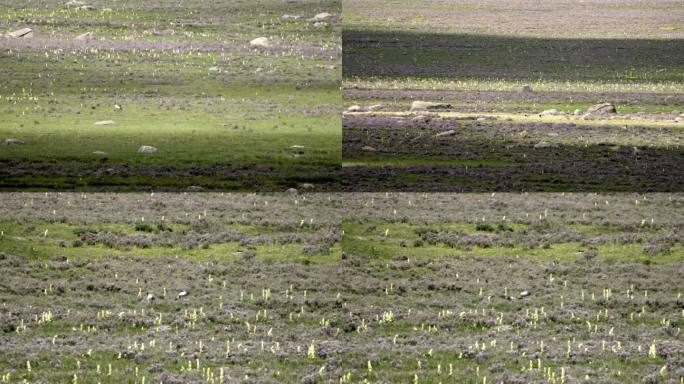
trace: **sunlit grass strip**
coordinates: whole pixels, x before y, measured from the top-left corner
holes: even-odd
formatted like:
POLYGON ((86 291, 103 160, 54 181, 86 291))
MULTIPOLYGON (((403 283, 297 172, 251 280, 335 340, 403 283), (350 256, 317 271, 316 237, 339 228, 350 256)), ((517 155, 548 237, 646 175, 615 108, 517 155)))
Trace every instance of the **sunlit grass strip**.
POLYGON ((531 85, 535 92, 588 92, 611 93, 661 93, 676 94, 684 92, 684 84, 677 82, 665 82, 661 83, 630 81, 620 82, 554 81, 538 80, 532 81, 497 79, 461 79, 457 80, 440 78, 400 78, 390 79, 370 77, 371 78, 348 78, 343 80, 343 89, 350 89, 354 88, 369 89, 410 90, 408 89, 423 90, 468 91, 519 91, 523 85, 531 85))

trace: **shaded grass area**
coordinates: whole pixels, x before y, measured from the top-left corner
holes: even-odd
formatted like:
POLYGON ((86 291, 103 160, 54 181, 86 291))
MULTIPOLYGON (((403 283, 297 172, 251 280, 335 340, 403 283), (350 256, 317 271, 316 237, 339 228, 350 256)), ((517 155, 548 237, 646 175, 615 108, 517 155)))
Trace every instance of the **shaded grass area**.
POLYGON ((681 130, 670 123, 653 122, 650 126, 637 121, 588 122, 570 119, 566 116, 545 118, 518 115, 502 118, 486 116, 475 122, 476 114, 417 115, 400 114, 394 117, 391 113, 384 115, 347 114, 344 119, 343 146, 343 189, 350 191, 379 191, 400 190, 423 191, 655 191, 678 191, 682 186, 671 176, 679 172, 683 153, 679 146, 681 130))
POLYGON ((631 39, 627 40, 595 39, 549 39, 512 36, 497 36, 400 31, 382 31, 346 29, 343 34, 344 54, 343 78, 449 78, 493 80, 498 79, 533 81, 537 80, 554 81, 630 81, 652 83, 684 82, 684 55, 684 40, 631 39))

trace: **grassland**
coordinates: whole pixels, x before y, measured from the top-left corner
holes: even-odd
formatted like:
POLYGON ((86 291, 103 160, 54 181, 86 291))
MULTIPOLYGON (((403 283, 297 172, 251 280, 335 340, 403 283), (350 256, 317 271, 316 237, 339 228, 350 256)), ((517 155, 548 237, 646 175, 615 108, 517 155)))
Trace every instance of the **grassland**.
POLYGON ((4 32, 30 26, 33 30, 32 38, 0 39, 0 137, 22 140, 23 145, 5 145, 0 152, 2 189, 48 189, 111 190, 160 189, 183 190, 189 186, 227 190, 283 190, 306 182, 320 189, 330 189, 338 181, 340 152, 339 81, 341 51, 337 18, 340 11, 338 2, 302 2, 293 4, 271 1, 258 4, 210 2, 124 4, 104 1, 88 2, 95 10, 78 9, 59 2, 35 4, 6 1, 0 3, 0 29, 4 32), (316 24, 306 19, 324 11, 332 14, 327 21, 316 24), (260 36, 270 39, 269 47, 250 47, 250 41, 260 36), (155 146, 159 151, 150 155, 136 153, 141 145, 155 146), (101 121, 114 121, 114 125, 94 125, 101 121), (83 33, 92 33, 86 39, 74 39, 83 33))
POLYGON ((459 383, 598 382, 678 382, 684 374, 681 328, 684 250, 681 236, 682 194, 416 194, 412 193, 300 194, 189 194, 7 193, 0 206, 0 261, 4 279, 0 286, 0 347, 0 373, 6 382, 152 383, 379 382, 459 383))
MULTIPOLYGON (((654 190, 631 160, 609 153, 582 153, 586 126, 578 127, 565 144, 564 159, 549 151, 534 164, 514 164, 506 170, 494 166, 467 177, 460 163, 470 161, 485 163, 504 159, 501 153, 513 153, 521 159, 535 145, 559 134, 557 125, 536 118, 541 111, 553 110, 555 116, 583 115, 594 105, 607 102, 616 106, 616 114, 592 118, 590 124, 603 125, 615 120, 636 119, 643 130, 637 148, 670 147, 649 159, 649 167, 674 175, 681 160, 680 135, 684 101, 683 32, 681 21, 684 9, 679 3, 666 0, 648 3, 593 1, 583 2, 555 1, 542 4, 525 0, 470 2, 419 1, 415 2, 377 1, 363 2, 351 0, 344 5, 343 57, 343 96, 347 106, 359 106, 344 116, 343 164, 357 164, 344 170, 345 188, 355 190, 373 190, 370 180, 377 179, 375 190, 503 190, 624 190, 641 191, 654 190), (470 138, 482 132, 469 126, 441 124, 425 133, 420 126, 400 132, 393 131, 380 113, 367 117, 352 116, 357 112, 406 112, 409 118, 436 117, 429 111, 408 111, 412 102, 418 100, 446 103, 444 110, 454 113, 506 114, 521 122, 519 131, 543 131, 543 139, 518 137, 515 143, 495 139, 507 125, 507 119, 489 124, 490 134, 473 143, 470 138), (398 145, 391 136, 400 134, 407 141, 426 142, 426 134, 450 131, 457 131, 453 136, 429 143, 434 148, 446 145, 451 149, 424 154, 421 145, 411 154, 411 144, 398 145), (590 185, 579 179, 578 164, 584 169, 597 169, 608 182, 590 185), (649 140, 651 136, 662 134, 650 123, 667 120, 673 128, 667 136, 665 146, 649 140), (382 171, 361 166, 367 156, 377 156, 384 166, 382 171), (515 181, 498 185, 485 180, 498 180, 512 173, 515 181), (386 143, 363 140, 368 131, 370 136, 386 138, 386 143), (542 167, 548 179, 541 183, 534 180, 542 167), (622 166, 623 172, 612 170, 606 163, 622 166), (376 153, 363 153, 362 147, 373 147, 376 153), (472 146, 479 147, 480 154, 473 156, 472 146), (387 163, 393 156, 399 160, 396 164, 387 163), (562 180, 560 189, 554 180, 562 180), (434 174, 425 179, 419 175, 434 174)), ((609 146, 618 145, 620 134, 605 132, 601 141, 609 146)))

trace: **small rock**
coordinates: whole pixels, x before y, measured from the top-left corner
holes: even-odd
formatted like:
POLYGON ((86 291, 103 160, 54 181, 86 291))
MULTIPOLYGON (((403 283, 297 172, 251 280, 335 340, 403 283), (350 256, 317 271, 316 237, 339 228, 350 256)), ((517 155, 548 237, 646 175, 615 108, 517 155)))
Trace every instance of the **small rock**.
POLYGON ((576 109, 575 111, 574 109, 573 115, 578 116, 582 114, 582 110, 578 109, 576 109))
POLYGON ((151 154, 156 152, 159 150, 155 147, 146 145, 141 145, 143 146, 140 146, 137 152, 143 154, 151 154))
POLYGON ((66 7, 70 8, 79 7, 85 5, 86 5, 86 3, 82 1, 75 0, 71 0, 66 3, 65 4, 66 7))
POLYGON ((558 111, 555 109, 550 109, 542 111, 539 115, 540 117, 545 116, 552 116, 558 114, 558 111))
POLYGON ((347 112, 358 112, 362 111, 362 108, 358 105, 353 105, 347 108, 347 112))
POLYGON ((428 123, 431 121, 431 117, 429 116, 420 115, 413 117, 411 120, 411 122, 416 123, 428 123))
POLYGON ((115 125, 115 122, 111 120, 106 120, 104 121, 99 121, 94 123, 94 125, 99 126, 104 126, 115 125))
POLYGON ((532 86, 527 84, 523 85, 522 85, 520 89, 520 92, 526 93, 530 93, 533 92, 532 86))
POLYGON ((250 46, 257 47, 261 47, 266 48, 271 46, 272 44, 271 40, 265 37, 261 37, 253 39, 249 42, 250 46))
POLYGON ((446 103, 437 102, 415 101, 411 104, 410 111, 427 110, 444 109, 448 109, 452 107, 450 104, 446 103))
POLYGON ((7 36, 11 38, 29 38, 33 36, 33 30, 30 28, 24 28, 8 33, 7 32, 7 36))
POLYGON ((287 193, 293 195, 294 195, 298 194, 298 190, 294 188, 290 188, 286 190, 287 193))
POLYGON ((117 104, 114 105, 114 110, 118 112, 123 111, 123 109, 121 105, 117 104))
POLYGON ((89 40, 92 38, 93 34, 92 32, 86 32, 75 37, 74 40, 78 41, 89 40))
POLYGON ((188 191, 197 192, 204 190, 202 186, 192 185, 187 188, 188 191))
POLYGON ((316 28, 324 28, 328 26, 329 24, 326 22, 317 22, 312 25, 316 28))
POLYGON ((152 33, 156 36, 163 36, 172 35, 176 32, 172 29, 166 29, 162 30, 153 30, 152 33))
POLYGON ((587 112, 589 114, 600 114, 598 115, 607 114, 616 114, 617 112, 615 106, 610 103, 602 103, 593 106, 588 109, 587 112))
POLYGON ((311 18, 307 19, 307 21, 314 22, 320 22, 327 21, 331 19, 333 15, 329 13, 325 12, 323 12, 317 14, 311 18))
POLYGON ((214 73, 218 73, 220 72, 220 68, 216 66, 213 66, 208 69, 210 73, 211 72, 214 73))
POLYGON ((440 137, 451 136, 456 134, 456 131, 454 130, 446 130, 448 131, 441 132, 435 135, 435 137, 440 137))
POLYGON ((309 183, 303 183, 299 185, 302 189, 309 190, 314 189, 315 186, 313 184, 309 183))
POLYGON ((21 145, 25 144, 24 141, 17 139, 11 138, 9 138, 5 140, 5 144, 8 145, 21 145))
POLYGON ((378 150, 373 147, 369 146, 364 146, 360 149, 363 151, 372 152, 374 152, 378 150))
POLYGON ((300 19, 302 17, 299 15, 292 15, 286 14, 282 16, 281 15, 281 19, 286 20, 291 20, 295 21, 300 19))
POLYGON ((545 141, 540 141, 534 145, 534 148, 540 149, 541 148, 547 148, 552 146, 551 144, 545 141))

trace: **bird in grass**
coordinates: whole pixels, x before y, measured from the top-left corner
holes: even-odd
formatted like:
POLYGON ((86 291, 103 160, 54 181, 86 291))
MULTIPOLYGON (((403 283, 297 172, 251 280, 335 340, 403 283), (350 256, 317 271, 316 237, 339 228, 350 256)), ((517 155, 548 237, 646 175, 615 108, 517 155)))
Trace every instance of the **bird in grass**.
POLYGON ((123 109, 121 105, 117 104, 114 105, 114 110, 118 112, 123 111, 123 109))

